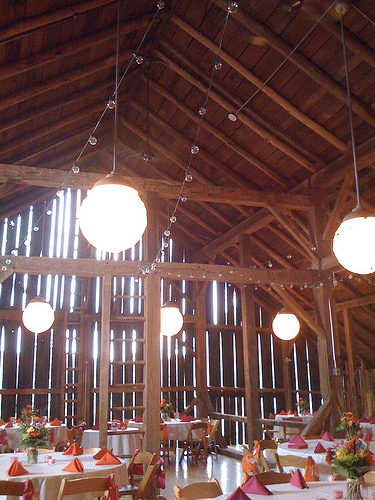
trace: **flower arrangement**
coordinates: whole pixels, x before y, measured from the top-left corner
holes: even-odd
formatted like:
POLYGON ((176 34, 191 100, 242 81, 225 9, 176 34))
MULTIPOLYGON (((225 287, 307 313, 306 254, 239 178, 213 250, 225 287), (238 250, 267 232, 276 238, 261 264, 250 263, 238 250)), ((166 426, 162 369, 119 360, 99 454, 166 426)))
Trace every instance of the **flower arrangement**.
POLYGON ((40 416, 40 411, 34 408, 30 405, 28 405, 22 410, 21 417, 20 430, 22 434, 21 444, 30 447, 34 447, 43 446, 47 444, 49 439, 49 432, 45 426, 45 418, 40 416))
POLYGON ((307 411, 309 406, 307 402, 302 398, 300 398, 298 402, 297 402, 295 406, 303 413, 307 411))
POLYGON ((361 477, 366 473, 371 470, 371 467, 374 463, 373 456, 366 445, 355 437, 336 449, 333 455, 333 471, 335 475, 342 476, 347 478, 347 500, 360 500, 363 498, 361 492, 361 477))
POLYGON ((353 439, 357 434, 360 429, 360 423, 359 423, 351 412, 345 412, 340 419, 340 421, 339 425, 336 429, 336 431, 344 431, 346 435, 347 441, 349 441, 353 439))
POLYGON ((162 399, 160 406, 160 409, 161 413, 165 413, 171 415, 174 413, 173 403, 166 401, 166 399, 162 399))
POLYGON ((360 449, 357 443, 357 439, 354 438, 346 442, 335 450, 333 461, 333 469, 336 475, 342 476, 351 479, 357 479, 362 476, 370 470, 373 463, 374 463, 372 454, 367 447, 364 449, 360 449))

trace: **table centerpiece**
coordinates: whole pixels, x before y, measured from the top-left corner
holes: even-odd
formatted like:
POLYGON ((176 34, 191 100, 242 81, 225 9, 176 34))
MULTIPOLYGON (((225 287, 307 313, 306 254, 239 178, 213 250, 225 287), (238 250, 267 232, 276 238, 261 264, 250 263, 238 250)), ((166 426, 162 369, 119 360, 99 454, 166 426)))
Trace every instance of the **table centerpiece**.
POLYGON ((302 398, 300 398, 298 402, 295 404, 296 408, 300 410, 301 415, 306 415, 307 412, 309 407, 308 402, 306 401, 302 398))
POLYGON ((341 446, 337 447, 334 453, 333 464, 332 468, 335 474, 347 478, 347 500, 362 500, 361 483, 363 475, 370 471, 372 463, 374 463, 372 454, 367 446, 363 447, 361 442, 359 442, 356 437, 346 442, 341 446))
POLYGON ((31 405, 27 405, 21 412, 20 432, 22 433, 21 445, 27 446, 27 459, 29 464, 34 464, 38 462, 38 447, 46 446, 49 440, 49 430, 46 429, 46 419, 40 415, 40 410, 32 407, 31 405))
POLYGON ((174 411, 173 404, 165 399, 162 399, 160 406, 160 409, 162 417, 163 421, 170 420, 173 415, 174 415, 174 411))
POLYGON ((346 412, 341 416, 339 425, 336 427, 336 431, 341 431, 345 432, 346 437, 347 441, 352 440, 357 434, 360 429, 360 423, 355 417, 352 412, 346 412))

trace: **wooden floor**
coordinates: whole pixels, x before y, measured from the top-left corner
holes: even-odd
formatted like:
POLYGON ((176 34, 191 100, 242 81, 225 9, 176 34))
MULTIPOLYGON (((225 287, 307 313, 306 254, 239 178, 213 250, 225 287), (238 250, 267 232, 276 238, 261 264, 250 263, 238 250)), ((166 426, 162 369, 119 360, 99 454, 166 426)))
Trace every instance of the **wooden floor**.
POLYGON ((171 455, 171 463, 165 465, 166 475, 166 488, 159 493, 169 500, 174 500, 173 486, 177 485, 181 487, 194 482, 205 481, 215 478, 218 480, 224 493, 231 493, 235 488, 241 484, 242 480, 242 474, 241 461, 221 455, 208 457, 207 462, 204 460, 199 461, 199 464, 187 465, 186 458, 183 459, 181 466, 178 462, 179 456, 171 455))

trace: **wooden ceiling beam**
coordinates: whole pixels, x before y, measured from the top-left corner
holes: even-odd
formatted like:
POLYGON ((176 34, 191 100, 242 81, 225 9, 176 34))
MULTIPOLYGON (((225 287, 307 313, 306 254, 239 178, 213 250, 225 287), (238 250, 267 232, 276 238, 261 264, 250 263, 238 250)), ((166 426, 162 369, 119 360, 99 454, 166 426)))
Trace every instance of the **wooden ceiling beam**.
MULTIPOLYGON (((189 153, 193 142, 193 140, 186 137, 173 127, 149 110, 149 118, 165 132, 182 144, 184 145, 189 153)), ((248 183, 246 179, 229 168, 223 163, 219 162, 217 170, 238 186, 242 186, 248 183)), ((193 118, 191 118, 192 113, 186 106, 178 105, 178 100, 173 100, 174 104, 190 118, 194 120, 197 118, 197 124, 200 120, 198 114, 193 118)), ((213 155, 210 155, 200 144, 199 156, 205 161, 211 163, 211 159, 213 155)), ((132 101, 132 106, 146 115, 147 108, 137 101, 132 101)), ((164 93, 160 92, 164 97, 169 98, 167 92, 164 93)), ((155 88, 154 82, 150 81, 150 87, 155 88)), ((203 125, 204 120, 201 125, 207 128, 207 127, 203 125)), ((216 131, 214 135, 217 136, 216 131)))
POLYGON ((268 225, 268 229, 269 229, 275 234, 278 236, 291 247, 295 249, 299 254, 304 256, 310 258, 309 254, 294 240, 296 239, 291 238, 278 227, 273 223, 272 223, 268 225))
MULTIPOLYGON (((237 21, 252 32, 266 39, 271 46, 285 57, 289 56, 289 61, 302 71, 332 95, 338 99, 347 107, 347 95, 346 88, 325 72, 300 52, 295 51, 290 55, 294 48, 287 42, 269 28, 258 21, 253 16, 249 16, 239 9, 236 13, 232 14, 237 21)), ((367 105, 356 96, 352 94, 351 98, 353 111, 366 122, 375 128, 375 112, 367 105)), ((228 4, 223 0, 213 0, 214 3, 222 9, 227 11, 228 4)))
MULTIPOLYGON (((328 16, 322 17, 323 11, 315 2, 308 2, 306 3, 302 3, 301 9, 315 22, 319 20, 319 25, 324 27, 328 32, 337 38, 341 42, 342 41, 341 30, 339 24, 328 16)), ((375 68, 375 51, 372 47, 365 43, 348 29, 344 28, 345 36, 345 46, 352 52, 358 56, 369 65, 375 68)))
POLYGON ((117 3, 116 0, 90 0, 88 1, 81 1, 68 7, 54 10, 50 9, 49 8, 48 13, 28 18, 14 24, 2 27, 0 37, 0 41, 3 42, 13 38, 50 25, 66 19, 78 17, 77 15, 82 14, 91 10, 103 7, 107 5, 117 3))
POLYGON ((311 250, 311 243, 300 231, 295 223, 291 218, 287 219, 280 211, 280 210, 270 205, 268 208, 269 210, 276 219, 291 235, 301 246, 304 250, 309 256, 314 263, 317 259, 317 255, 311 250))
MULTIPOLYGON (((250 189, 228 188, 212 185, 209 188, 195 185, 185 185, 184 192, 190 200, 232 204, 236 202, 248 206, 265 206, 272 202, 278 206, 305 210, 309 210, 312 206, 311 197, 307 195, 281 193, 261 192, 250 189)), ((95 183, 106 174, 80 171, 77 175, 69 171, 57 169, 32 167, 15 164, 8 164, 0 163, 0 183, 12 181, 27 185, 55 188, 66 188, 87 190, 92 188, 95 183)), ((124 179, 132 182, 140 193, 151 192, 156 192, 168 199, 176 199, 181 190, 181 183, 173 180, 165 173, 166 180, 150 179, 124 176, 124 179)), ((92 150, 90 156, 96 154, 92 150)), ((157 173, 161 174, 161 170, 157 169, 157 173)), ((71 157, 70 152, 66 156, 71 157)))
MULTIPOLYGON (((258 113, 248 107, 236 114, 237 116, 248 128, 301 165, 311 171, 315 171, 317 167, 313 164, 320 165, 323 161, 311 152, 306 150, 301 143, 289 136, 282 130, 263 118, 258 113)), ((187 66, 207 84, 205 86, 190 73, 178 66, 181 76, 189 75, 189 82, 195 81, 194 85, 201 90, 207 89, 210 81, 206 74, 196 66, 180 52, 164 41, 160 41, 160 46, 176 57, 182 62, 184 66, 187 66)), ((211 88, 210 98, 222 107, 228 112, 233 112, 233 109, 241 107, 242 103, 232 95, 229 91, 216 81, 214 81, 211 88)), ((157 52, 159 57, 163 53, 157 52)))
MULTIPOLYGON (((170 159, 185 172, 186 171, 187 163, 183 161, 176 155, 170 152, 170 149, 160 145, 159 143, 151 138, 147 138, 150 145, 161 152, 170 159)), ((212 206, 201 200, 201 205, 210 213, 220 220, 229 227, 233 224, 219 211, 212 206)), ((122 117, 121 119, 121 123, 137 135, 145 140, 146 140, 146 134, 133 123, 129 120, 122 117)), ((190 168, 190 172, 195 179, 199 180, 206 185, 211 185, 211 182, 196 170, 190 168)), ((158 173, 166 179, 171 179, 170 175, 160 169, 157 169, 158 173)), ((151 163, 150 167, 155 170, 156 166, 151 163)), ((181 189, 181 183, 179 183, 179 193, 181 189)), ((174 200, 178 198, 179 194, 174 198, 174 200)))
POLYGON ((330 214, 329 219, 323 232, 323 240, 328 240, 332 239, 337 228, 338 227, 342 211, 344 204, 345 204, 354 181, 354 172, 348 171, 345 177, 345 179, 336 198, 334 206, 330 214))
MULTIPOLYGON (((115 27, 103 30, 91 35, 87 35, 77 39, 64 43, 59 44, 50 49, 32 54, 25 58, 18 58, 10 63, 1 66, 0 81, 7 78, 13 78, 26 72, 35 70, 41 66, 45 66, 56 62, 64 58, 75 56, 86 49, 95 50, 95 46, 101 44, 105 43, 111 40, 116 40, 117 32, 117 28, 115 27)), ((150 23, 150 16, 144 16, 123 24, 120 27, 120 35, 122 36, 147 27, 150 23)), ((113 52, 116 48, 115 42, 113 45, 113 52)))
MULTIPOLYGON (((225 144, 236 153, 278 184, 287 189, 289 186, 287 179, 277 173, 269 166, 264 162, 259 159, 233 140, 208 123, 206 120, 202 120, 202 127, 225 144)), ((179 132, 153 113, 149 111, 149 116, 154 123, 158 123, 162 128, 172 135, 178 135, 184 143, 187 139, 189 151, 192 145, 193 140, 186 138, 179 132)), ((227 167, 225 167, 227 177, 236 178, 238 185, 242 185, 248 181, 232 171, 227 167)), ((199 122, 200 120, 198 114, 193 117, 193 113, 185 106, 181 105, 181 109, 192 120, 199 122)), ((139 103, 132 101, 132 105, 145 112, 146 112, 146 108, 139 103)), ((200 144, 200 155, 202 150, 202 149, 200 144)))
MULTIPOLYGON (((300 122, 312 130, 341 151, 347 151, 347 145, 344 146, 343 142, 317 122, 312 119, 304 113, 298 108, 274 90, 268 85, 264 85, 264 81, 255 75, 221 48, 219 57, 242 76, 258 88, 262 88, 262 91, 275 102, 300 122)), ((215 54, 218 52, 218 46, 213 42, 202 34, 197 30, 175 15, 172 15, 172 21, 182 29, 201 43, 215 54)))
POLYGON ((354 308, 363 307, 363 306, 375 304, 375 294, 370 294, 372 295, 369 295, 336 303, 336 307, 337 311, 340 311, 346 308, 346 309, 350 309, 354 308))
MULTIPOLYGON (((154 273, 162 278, 195 281, 210 281, 229 282, 235 284, 264 284, 277 283, 287 285, 291 284, 296 285, 307 283, 312 284, 324 282, 328 279, 329 275, 316 270, 293 270, 253 269, 239 267, 215 265, 211 264, 177 263, 158 263, 154 273)), ((7 272, 11 269, 16 273, 26 273, 34 275, 46 275, 50 274, 89 277, 108 275, 129 277, 133 276, 143 276, 141 267, 145 268, 151 263, 141 262, 129 261, 97 260, 81 258, 77 259, 69 258, 29 257, 11 255, 2 257, 3 262, 9 258, 12 262, 6 265, 7 269, 0 269, 0 273, 7 272)))

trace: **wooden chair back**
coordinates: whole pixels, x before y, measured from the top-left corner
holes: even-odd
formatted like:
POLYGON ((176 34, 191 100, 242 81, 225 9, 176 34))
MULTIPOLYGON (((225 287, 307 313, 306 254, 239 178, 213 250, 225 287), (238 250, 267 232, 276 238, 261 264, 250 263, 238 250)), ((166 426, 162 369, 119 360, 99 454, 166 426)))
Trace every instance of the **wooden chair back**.
POLYGON ((214 498, 222 494, 222 490, 218 482, 214 477, 208 482, 203 482, 193 483, 181 488, 177 486, 174 486, 175 499, 179 497, 185 500, 194 500, 206 498, 214 498))
MULTIPOLYGON (((24 492, 26 482, 20 482, 4 480, 0 480, 0 495, 15 496, 22 497, 24 492)), ((30 482, 32 487, 32 483, 30 479, 29 481, 28 481, 30 485, 30 482)))
MULTIPOLYGON (((97 493, 104 496, 109 493, 107 488, 108 480, 108 476, 106 477, 85 477, 77 479, 72 479, 64 478, 61 483, 60 488, 58 495, 57 500, 61 500, 70 495, 77 495, 85 493, 97 493)), ((113 474, 112 477, 113 480, 113 474)))
POLYGON ((260 452, 259 457, 259 461, 263 471, 269 471, 270 469, 265 456, 263 452, 266 450, 274 450, 274 457, 273 462, 277 462, 276 461, 275 455, 276 457, 277 443, 272 439, 266 439, 264 440, 260 440, 258 443, 260 452))
POLYGON ((284 468, 306 469, 306 457, 299 457, 292 455, 279 455, 276 453, 275 455, 277 467, 279 471, 280 472, 284 472, 284 468))
POLYGON ((79 446, 81 445, 82 438, 83 434, 83 430, 82 427, 78 426, 73 426, 72 428, 67 430, 67 433, 66 446, 69 446, 74 443, 79 446))
POLYGON ((205 447, 204 451, 206 456, 208 455, 209 448, 213 446, 213 452, 216 453, 217 449, 216 437, 216 433, 218 430, 220 420, 216 419, 210 419, 209 423, 207 424, 208 426, 208 431, 205 437, 205 447))
POLYGON ((156 487, 156 480, 161 464, 157 463, 153 465, 148 465, 145 473, 136 491, 132 495, 132 500, 140 500, 140 499, 144 500, 148 499, 151 495, 151 493, 154 494, 156 487))
POLYGON ((151 452, 138 452, 139 453, 134 453, 130 460, 128 468, 128 477, 129 483, 133 486, 141 481, 141 479, 144 475, 138 474, 135 469, 135 465, 141 464, 145 466, 154 465, 158 462, 158 458, 156 453, 152 454, 151 452))
POLYGON ((291 478, 292 477, 290 473, 282 473, 271 471, 264 471, 266 472, 259 473, 256 475, 260 482, 264 485, 268 485, 285 483, 289 483, 291 478))
POLYGON ((191 422, 190 425, 187 436, 186 441, 202 441, 202 444, 203 443, 206 433, 207 427, 207 423, 205 422, 191 422))
POLYGON ((186 452, 187 458, 191 457, 193 461, 198 461, 201 450, 204 450, 205 446, 205 439, 207 427, 207 422, 191 422, 186 439, 183 445, 183 449, 180 458, 179 463, 181 463, 183 458, 186 452))

